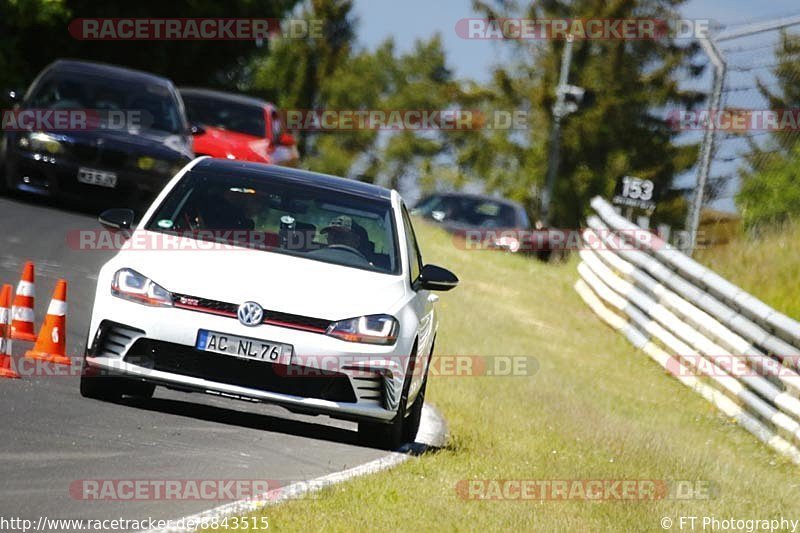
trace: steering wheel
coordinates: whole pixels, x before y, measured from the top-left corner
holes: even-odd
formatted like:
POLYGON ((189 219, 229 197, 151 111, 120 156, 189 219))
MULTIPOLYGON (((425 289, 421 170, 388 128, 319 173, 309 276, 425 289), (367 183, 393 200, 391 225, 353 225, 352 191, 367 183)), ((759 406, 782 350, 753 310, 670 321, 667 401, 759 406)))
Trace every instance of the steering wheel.
POLYGON ((369 262, 366 256, 360 251, 350 246, 341 244, 335 244, 331 245, 327 245, 326 249, 335 249, 349 252, 359 256, 366 261, 369 262))

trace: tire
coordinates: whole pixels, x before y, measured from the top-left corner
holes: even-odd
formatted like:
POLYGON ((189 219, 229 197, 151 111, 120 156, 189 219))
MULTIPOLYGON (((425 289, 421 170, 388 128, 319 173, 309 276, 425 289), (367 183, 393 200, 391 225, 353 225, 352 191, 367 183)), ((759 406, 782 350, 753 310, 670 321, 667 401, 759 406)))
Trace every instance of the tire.
POLYGON ((13 192, 14 182, 12 174, 13 172, 12 166, 5 162, 0 167, 2 170, 2 174, 0 177, 0 194, 7 196, 13 192))
POLYGON ((389 424, 377 422, 361 421, 358 426, 358 436, 360 444, 387 450, 394 450, 407 442, 413 442, 419 429, 427 382, 427 374, 408 415, 406 408, 411 379, 414 369, 413 365, 416 364, 416 344, 412 352, 414 356, 408 367, 402 395, 398 412, 393 421, 389 424))
POLYGON ((380 449, 394 450, 400 447, 403 442, 403 430, 405 418, 398 414, 390 424, 375 422, 359 422, 358 429, 358 436, 359 444, 380 449))
POLYGON ((414 443, 420 426, 427 382, 427 376, 426 376, 409 413, 404 422, 403 431, 403 440, 410 443, 414 443))
POLYGON ((83 397, 100 400, 109 401, 119 400, 124 396, 129 396, 139 398, 149 398, 153 395, 155 388, 154 384, 124 378, 103 376, 93 377, 83 375, 80 380, 80 392, 83 397))

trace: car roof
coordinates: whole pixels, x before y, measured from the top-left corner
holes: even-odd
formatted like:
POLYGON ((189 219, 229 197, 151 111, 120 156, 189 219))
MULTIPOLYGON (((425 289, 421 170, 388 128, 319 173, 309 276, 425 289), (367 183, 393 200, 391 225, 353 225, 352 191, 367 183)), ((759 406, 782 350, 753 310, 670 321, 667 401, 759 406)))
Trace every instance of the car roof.
POLYGON ((480 201, 489 201, 501 204, 520 209, 524 209, 521 204, 512 200, 480 194, 456 192, 445 192, 441 193, 434 193, 426 195, 420 201, 436 197, 457 198, 462 198, 480 201))
POLYGON ((66 59, 59 59, 49 65, 46 69, 47 72, 65 72, 84 75, 93 75, 105 77, 121 78, 125 80, 143 82, 162 86, 172 88, 173 84, 169 79, 151 73, 108 64, 90 61, 66 59))
POLYGON ((377 200, 391 200, 391 193, 389 189, 379 186, 350 179, 294 168, 258 163, 210 158, 205 158, 193 166, 190 172, 235 177, 260 178, 298 185, 308 185, 377 200))
POLYGON ((181 95, 204 97, 223 101, 233 103, 259 106, 264 107, 273 105, 268 102, 258 98, 245 95, 220 91, 208 89, 187 87, 178 89, 181 95))

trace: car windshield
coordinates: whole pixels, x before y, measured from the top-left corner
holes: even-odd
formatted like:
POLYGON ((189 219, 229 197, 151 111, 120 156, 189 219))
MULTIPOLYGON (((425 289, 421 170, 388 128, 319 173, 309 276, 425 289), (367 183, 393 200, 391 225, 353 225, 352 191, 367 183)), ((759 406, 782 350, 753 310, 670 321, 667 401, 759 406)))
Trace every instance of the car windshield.
POLYGON ((435 219, 440 222, 450 222, 479 227, 513 227, 517 225, 513 208, 509 205, 488 199, 460 196, 433 196, 424 200, 414 209, 414 213, 435 219))
POLYGON ((159 85, 90 77, 81 77, 59 74, 43 80, 35 90, 26 105, 31 108, 63 110, 70 109, 85 109, 96 113, 100 120, 119 122, 125 120, 124 125, 175 134, 182 130, 182 121, 176 100, 167 88, 159 85))
POLYGON ((264 109, 259 106, 234 103, 224 100, 190 95, 182 94, 189 121, 194 124, 200 124, 263 138, 266 134, 266 129, 264 109))
POLYGON ((399 273, 399 263, 392 207, 389 200, 371 199, 307 185, 302 186, 259 178, 234 178, 196 171, 188 173, 170 193, 146 225, 147 230, 180 235, 201 240, 209 240, 276 253, 282 253, 319 261, 387 273, 399 273))

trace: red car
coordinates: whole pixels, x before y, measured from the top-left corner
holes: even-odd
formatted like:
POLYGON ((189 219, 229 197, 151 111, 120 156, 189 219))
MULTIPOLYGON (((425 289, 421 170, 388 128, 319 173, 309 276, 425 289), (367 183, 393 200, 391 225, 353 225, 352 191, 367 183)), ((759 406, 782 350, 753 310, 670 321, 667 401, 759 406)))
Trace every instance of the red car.
POLYGON ((277 110, 272 104, 252 97, 204 89, 184 88, 179 90, 185 106, 188 119, 193 128, 194 138, 194 151, 197 156, 206 155, 217 158, 231 159, 288 166, 296 166, 299 160, 299 155, 294 137, 283 130, 283 126, 277 110))

